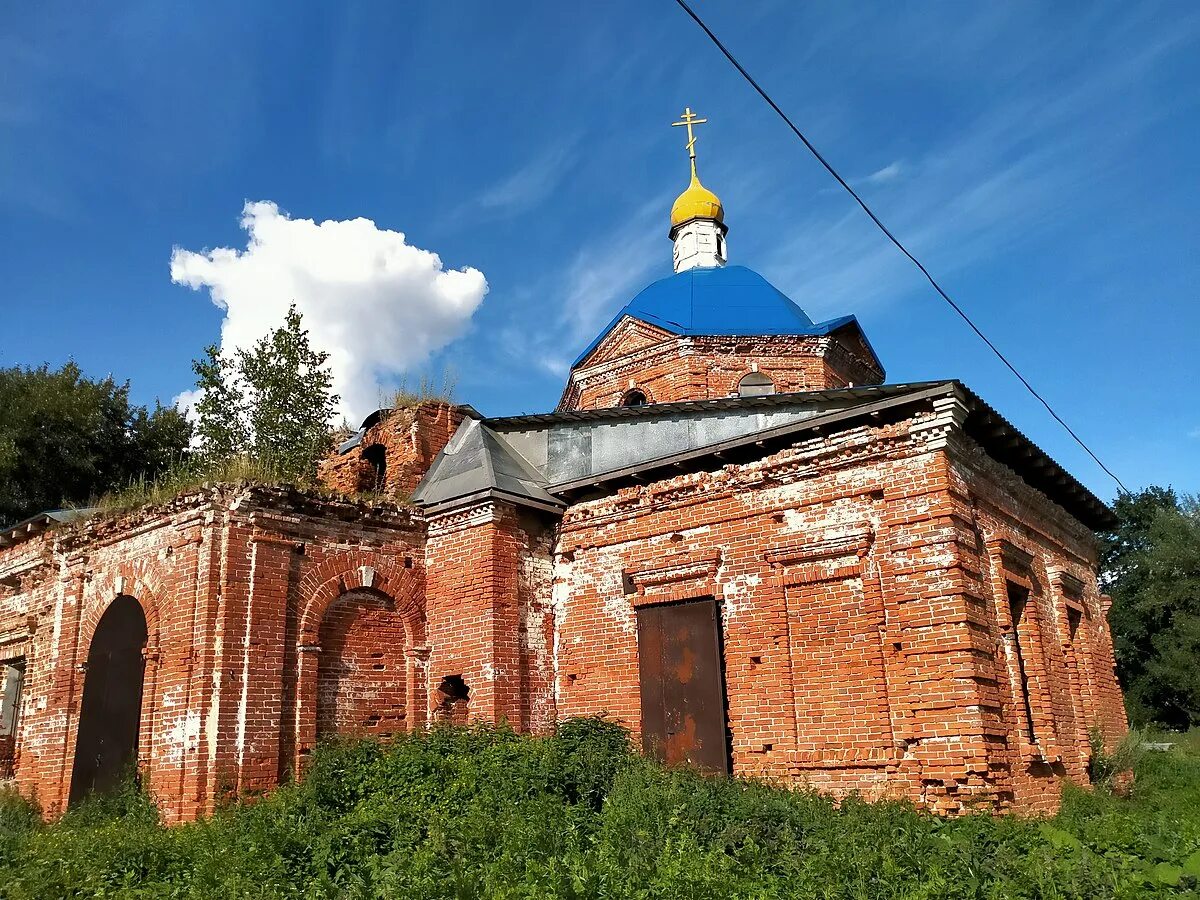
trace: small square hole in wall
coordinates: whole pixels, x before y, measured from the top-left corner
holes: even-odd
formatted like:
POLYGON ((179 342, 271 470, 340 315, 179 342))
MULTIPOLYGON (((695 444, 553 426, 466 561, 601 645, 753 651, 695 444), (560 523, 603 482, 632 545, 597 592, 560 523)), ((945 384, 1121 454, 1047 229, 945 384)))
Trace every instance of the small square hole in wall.
POLYGON ((757 667, 762 664, 762 656, 750 656, 750 664, 752 669, 757 667))
POLYGON ((777 513, 771 516, 773 522, 777 524, 783 524, 786 522, 786 518, 785 514, 781 513, 777 513))
POLYGON ((762 752, 767 753, 773 751, 774 747, 773 743, 764 743, 762 746, 762 752))
POLYGON ((406 556, 404 559, 404 566, 407 570, 413 568, 414 562, 412 556, 406 556))
POLYGON ((569 683, 574 683, 578 680, 579 676, 577 673, 570 673, 566 676, 569 683))

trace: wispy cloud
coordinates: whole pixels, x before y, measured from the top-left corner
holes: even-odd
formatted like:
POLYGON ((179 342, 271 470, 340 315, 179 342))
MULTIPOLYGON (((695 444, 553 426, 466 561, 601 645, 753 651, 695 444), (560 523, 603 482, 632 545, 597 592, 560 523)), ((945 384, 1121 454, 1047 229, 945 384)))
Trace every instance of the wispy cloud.
MULTIPOLYGON (((868 192, 867 199, 894 233, 943 275, 965 268, 1032 237, 1069 213, 1084 214, 1089 197, 1088 185, 1113 174, 1128 161, 1124 149, 1139 134, 1159 120, 1168 110, 1126 99, 1117 114, 1113 109, 1121 92, 1188 39, 1186 33, 1157 37, 1129 50, 1122 62, 1051 84, 1030 83, 917 156, 890 164, 860 180, 865 187, 888 185, 887 195, 868 192), (1111 128, 1114 117, 1119 117, 1120 130, 1111 128)), ((831 197, 820 202, 796 223, 768 256, 763 270, 813 314, 821 316, 850 308, 860 311, 903 294, 920 279, 851 203, 833 212, 831 197)))
POLYGON ((872 184, 884 184, 893 181, 901 176, 903 169, 902 164, 898 161, 894 161, 888 165, 874 172, 862 179, 865 183, 872 184))
POLYGON ((1200 440, 1200 425, 1188 431, 1188 437, 1192 439, 1200 440))
POLYGON ((482 193, 477 202, 483 209, 509 215, 516 215, 532 209, 548 197, 561 182, 576 158, 576 142, 572 140, 556 143, 527 163, 491 186, 482 193))
POLYGON ((496 349, 502 358, 498 362, 516 367, 533 366, 557 378, 565 376, 576 354, 649 279, 655 267, 669 259, 669 249, 664 249, 662 211, 670 198, 658 195, 608 231, 590 237, 587 243, 566 266, 516 290, 515 316, 500 329, 496 349), (555 313, 546 316, 547 298, 553 298, 555 313))

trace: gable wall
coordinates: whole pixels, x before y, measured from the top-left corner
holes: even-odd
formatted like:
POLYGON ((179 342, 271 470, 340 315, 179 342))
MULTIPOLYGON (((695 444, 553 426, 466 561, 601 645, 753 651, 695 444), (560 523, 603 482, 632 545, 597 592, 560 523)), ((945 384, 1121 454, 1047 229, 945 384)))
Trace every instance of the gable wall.
POLYGON ((683 337, 664 334, 658 342, 649 342, 645 331, 633 328, 633 320, 627 319, 578 367, 573 370, 559 409, 589 409, 619 406, 626 392, 635 387, 643 391, 650 402, 660 403, 737 396, 739 379, 756 370, 772 379, 777 394, 881 383, 883 374, 837 337, 768 336, 764 337, 683 337))

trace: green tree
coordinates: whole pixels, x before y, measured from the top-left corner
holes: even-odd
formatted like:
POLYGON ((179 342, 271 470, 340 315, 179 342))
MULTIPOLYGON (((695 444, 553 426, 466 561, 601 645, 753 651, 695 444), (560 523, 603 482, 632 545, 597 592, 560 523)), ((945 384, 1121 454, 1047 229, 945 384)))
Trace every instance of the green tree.
POLYGON ((332 392, 332 373, 327 365, 328 353, 312 348, 308 331, 302 327, 302 317, 293 304, 280 327, 272 330, 248 349, 239 350, 232 358, 221 356, 217 347, 207 347, 205 359, 193 362, 201 397, 195 408, 198 416, 197 433, 204 458, 216 462, 242 452, 251 454, 284 477, 305 479, 314 475, 317 462, 330 447, 330 424, 338 396, 332 392))
POLYGON ((112 377, 96 380, 85 378, 76 364, 70 361, 55 371, 46 365, 36 368, 17 367, 0 369, 0 523, 8 524, 45 510, 86 503, 137 478, 153 478, 186 454, 192 427, 178 410, 156 404, 153 410, 129 403, 129 383, 118 384, 112 377))
POLYGON ((1113 531, 1103 535, 1102 580, 1114 603, 1109 615, 1119 676, 1124 689, 1130 718, 1137 725, 1153 722, 1181 728, 1200 724, 1200 505, 1192 498, 1181 499, 1169 488, 1151 487, 1135 494, 1122 494, 1113 505, 1120 523, 1113 531))
POLYGON ((196 418, 196 438, 201 455, 208 460, 222 460, 249 449, 250 441, 246 420, 245 397, 234 363, 221 355, 218 345, 208 345, 203 359, 193 361, 193 370, 196 374, 199 397, 194 407, 196 418))

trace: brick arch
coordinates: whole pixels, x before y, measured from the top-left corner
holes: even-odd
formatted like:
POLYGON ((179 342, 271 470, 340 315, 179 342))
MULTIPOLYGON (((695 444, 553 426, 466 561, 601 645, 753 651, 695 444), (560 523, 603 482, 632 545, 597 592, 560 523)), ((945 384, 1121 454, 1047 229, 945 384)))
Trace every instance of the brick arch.
POLYGON ((78 646, 85 657, 101 618, 114 600, 121 596, 129 596, 138 601, 146 618, 147 628, 147 655, 152 651, 157 652, 159 644, 163 590, 163 580, 158 572, 147 567, 120 566, 116 572, 94 581, 93 594, 106 598, 103 603, 89 604, 80 624, 78 646))
POLYGON ((302 579, 300 586, 301 595, 307 597, 299 621, 299 645, 318 645, 320 625, 329 607, 343 594, 356 590, 367 590, 383 595, 391 600, 404 622, 410 647, 423 644, 425 640, 424 579, 415 569, 406 569, 388 558, 369 552, 338 554, 327 560, 302 579))
POLYGON ((367 591, 391 600, 404 625, 406 637, 406 716, 409 729, 423 726, 427 703, 424 666, 426 656, 424 579, 419 570, 406 568, 391 559, 369 551, 358 551, 331 556, 303 578, 300 585, 301 595, 307 598, 300 614, 295 709, 295 772, 302 772, 317 741, 317 699, 321 625, 331 605, 346 594, 355 591, 367 591))
POLYGON ((628 387, 621 391, 618 401, 618 406, 625 406, 625 400, 631 393, 636 392, 641 393, 645 399, 645 404, 649 405, 657 402, 651 390, 646 386, 640 383, 636 383, 633 387, 628 387))
POLYGON ((740 396, 740 389, 742 380, 751 375, 758 374, 770 380, 774 389, 775 394, 783 392, 780 388, 781 375, 760 368, 756 369, 747 369, 736 374, 732 378, 727 388, 726 395, 732 397, 736 397, 740 396))
POLYGON ((145 769, 152 758, 152 744, 155 732, 155 718, 158 710, 157 689, 162 619, 165 594, 162 577, 156 568, 144 564, 120 565, 115 571, 93 578, 92 599, 99 597, 102 601, 87 604, 79 622, 75 647, 75 664, 72 668, 72 696, 68 709, 69 723, 64 740, 63 753, 64 764, 59 787, 61 804, 65 807, 70 785, 70 762, 74 757, 82 700, 85 663, 100 621, 114 601, 122 596, 128 596, 139 602, 146 620, 147 633, 139 731, 138 767, 145 769))

